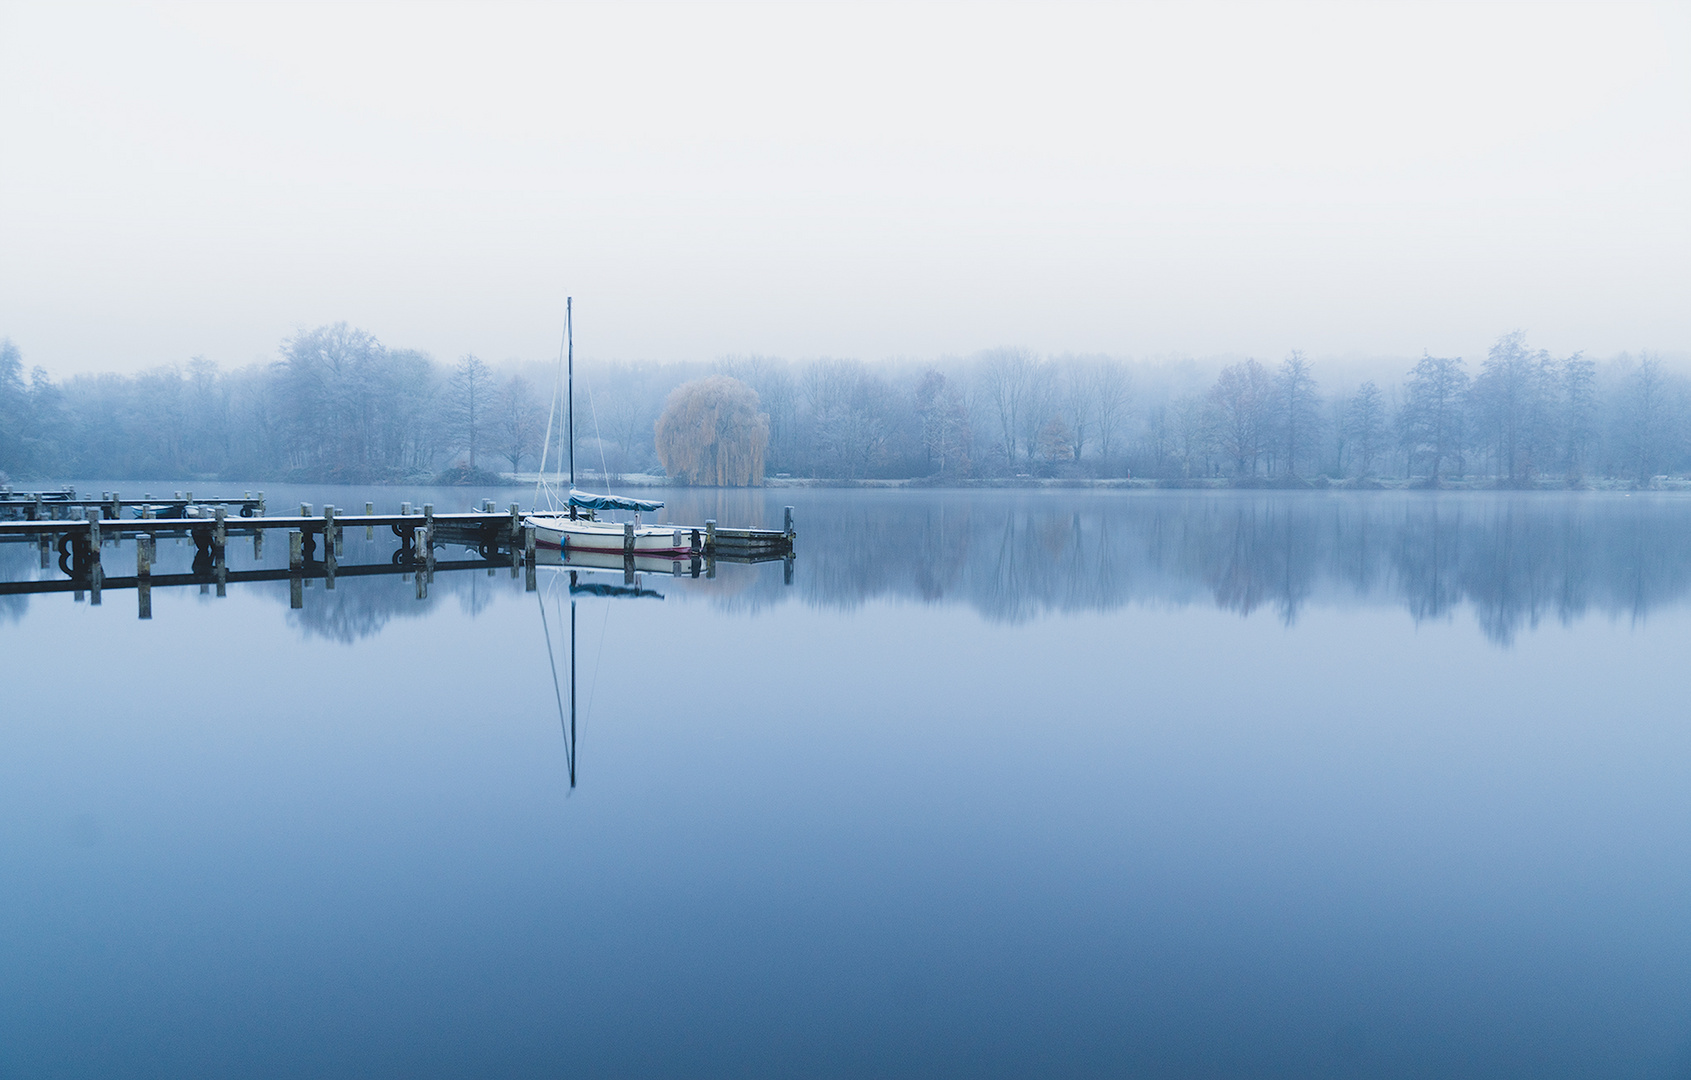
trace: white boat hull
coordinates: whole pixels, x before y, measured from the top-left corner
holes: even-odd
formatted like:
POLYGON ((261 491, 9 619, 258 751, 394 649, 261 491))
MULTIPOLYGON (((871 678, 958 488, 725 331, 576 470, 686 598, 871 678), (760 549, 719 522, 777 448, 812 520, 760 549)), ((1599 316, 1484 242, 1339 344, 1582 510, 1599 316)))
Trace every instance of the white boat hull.
MULTIPOLYGON (((534 527, 537 550, 622 556, 626 553, 627 534, 624 525, 564 517, 530 515, 524 523, 534 527)), ((633 533, 634 554, 638 557, 684 557, 690 554, 690 537, 687 531, 668 526, 635 526, 633 533)))

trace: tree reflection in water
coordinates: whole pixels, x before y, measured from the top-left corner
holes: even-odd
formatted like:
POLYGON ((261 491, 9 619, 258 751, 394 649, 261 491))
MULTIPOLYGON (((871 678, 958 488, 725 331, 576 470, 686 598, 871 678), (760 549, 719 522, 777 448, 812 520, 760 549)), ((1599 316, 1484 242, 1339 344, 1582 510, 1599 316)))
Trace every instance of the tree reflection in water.
MULTIPOLYGON (((937 493, 921 499, 833 491, 804 508, 799 581, 800 598, 822 606, 851 607, 881 596, 969 605, 993 620, 1014 622, 1052 613, 1109 611, 1133 604, 1170 605, 1210 604, 1246 615, 1268 608, 1290 626, 1310 604, 1401 604, 1417 621, 1447 618, 1467 604, 1490 640, 1502 645, 1549 616, 1566 623, 1593 612, 1636 620, 1663 605, 1683 602, 1691 588, 1691 498, 1591 493, 1390 493, 1165 492, 1077 493, 937 493)), ((782 592, 760 581, 754 602, 776 602, 782 592)))

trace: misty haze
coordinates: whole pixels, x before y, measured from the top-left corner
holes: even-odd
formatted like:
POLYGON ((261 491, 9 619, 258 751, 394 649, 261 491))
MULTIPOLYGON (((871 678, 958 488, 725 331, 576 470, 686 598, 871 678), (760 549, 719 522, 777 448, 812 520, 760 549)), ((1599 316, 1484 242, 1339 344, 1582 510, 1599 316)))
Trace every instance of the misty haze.
POLYGON ((1691 1072, 1691 741, 1684 692, 1691 598, 1691 16, 1684 5, 50 5, 0 6, 0 1077, 1679 1077, 1691 1072))

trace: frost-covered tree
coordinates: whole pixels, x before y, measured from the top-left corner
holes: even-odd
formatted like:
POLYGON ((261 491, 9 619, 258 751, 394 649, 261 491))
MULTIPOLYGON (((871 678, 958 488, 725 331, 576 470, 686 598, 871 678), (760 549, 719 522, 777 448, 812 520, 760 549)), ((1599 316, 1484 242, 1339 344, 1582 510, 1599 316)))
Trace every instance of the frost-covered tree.
POLYGON ((659 458, 669 475, 696 484, 723 486, 754 486, 762 483, 769 429, 767 416, 760 411, 758 394, 742 381, 725 375, 714 375, 679 386, 670 395, 655 426, 655 444, 659 458))

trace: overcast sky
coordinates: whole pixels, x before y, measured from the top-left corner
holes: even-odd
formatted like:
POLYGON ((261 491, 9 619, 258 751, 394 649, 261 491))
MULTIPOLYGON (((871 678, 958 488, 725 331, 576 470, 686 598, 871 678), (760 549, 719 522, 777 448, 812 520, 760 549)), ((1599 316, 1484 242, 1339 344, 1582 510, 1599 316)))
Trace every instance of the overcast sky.
POLYGON ((202 354, 228 366, 266 357, 295 329, 343 320, 439 357, 538 358, 556 352, 566 293, 576 296, 579 351, 607 359, 705 359, 725 353, 923 358, 1013 343, 1052 353, 1318 355, 1480 354, 1497 332, 1518 327, 1552 350, 1691 349, 1691 8, 1680 6, 943 6, 84 6, 59 3, 0 7, 0 332, 56 375, 99 369, 132 370, 202 354))

